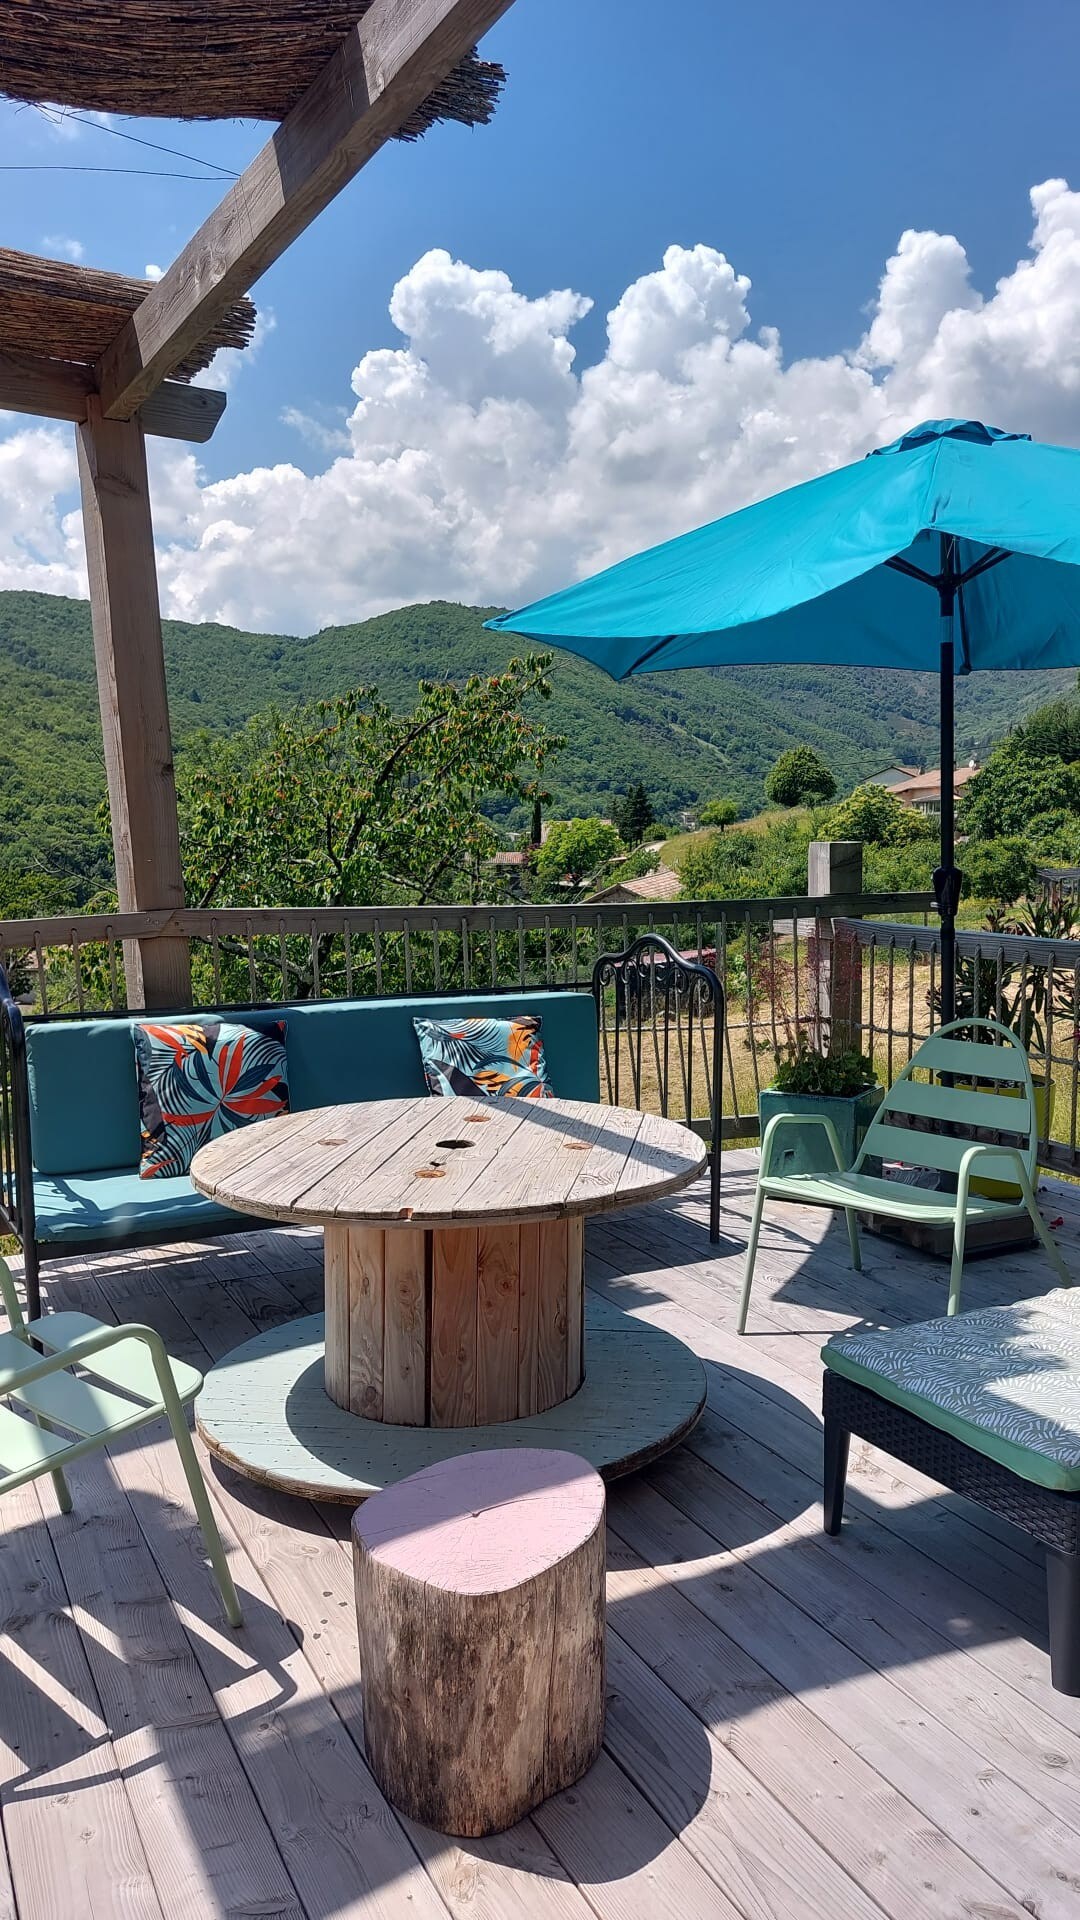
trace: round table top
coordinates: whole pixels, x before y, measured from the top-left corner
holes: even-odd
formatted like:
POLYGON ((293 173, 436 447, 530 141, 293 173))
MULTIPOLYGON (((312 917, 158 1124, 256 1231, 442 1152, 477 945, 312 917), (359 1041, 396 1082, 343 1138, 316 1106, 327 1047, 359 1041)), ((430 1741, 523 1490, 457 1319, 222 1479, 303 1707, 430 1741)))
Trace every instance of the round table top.
POLYGON ((708 1163, 704 1144, 689 1128, 654 1115, 573 1101, 423 1096, 332 1107, 282 1116, 230 1132, 200 1149, 192 1161, 191 1178, 196 1189, 218 1203, 261 1218, 443 1227, 484 1222, 553 1219, 631 1205, 677 1191, 699 1177, 708 1163))

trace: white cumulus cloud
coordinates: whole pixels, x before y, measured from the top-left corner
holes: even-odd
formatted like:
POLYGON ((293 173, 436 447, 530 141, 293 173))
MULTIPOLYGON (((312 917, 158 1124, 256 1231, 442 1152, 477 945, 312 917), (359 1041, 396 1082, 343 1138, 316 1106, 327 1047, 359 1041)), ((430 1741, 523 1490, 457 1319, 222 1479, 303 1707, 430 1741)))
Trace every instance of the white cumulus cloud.
MULTIPOLYGON (((425 254, 393 288, 389 310, 402 344, 365 353, 352 373, 352 411, 292 405, 280 417, 318 452, 314 475, 287 461, 208 482, 194 452, 155 442, 152 466, 163 602, 167 613, 295 632, 435 596, 480 603, 519 603, 630 552, 866 452, 928 415, 969 415, 1080 446, 1080 196, 1055 179, 1033 189, 1031 245, 994 288, 978 289, 959 237, 906 231, 882 271, 875 297, 827 355, 787 358, 779 332, 754 312, 750 281, 713 245, 675 246, 627 288, 607 317, 606 346, 594 365, 579 367, 572 334, 592 303, 570 288, 529 297, 500 270, 476 268, 438 249, 425 254)), ((81 565, 53 430, 21 430, 0 447, 0 584, 73 586, 81 565)))
POLYGON ((85 248, 82 242, 76 238, 63 235, 44 235, 41 243, 50 257, 65 257, 76 264, 84 258, 85 248))
POLYGON ((70 435, 47 427, 19 425, 11 414, 0 414, 0 421, 10 428, 0 442, 0 589, 26 589, 80 595, 87 592, 80 516, 65 510, 64 502, 77 482, 75 451, 70 435))

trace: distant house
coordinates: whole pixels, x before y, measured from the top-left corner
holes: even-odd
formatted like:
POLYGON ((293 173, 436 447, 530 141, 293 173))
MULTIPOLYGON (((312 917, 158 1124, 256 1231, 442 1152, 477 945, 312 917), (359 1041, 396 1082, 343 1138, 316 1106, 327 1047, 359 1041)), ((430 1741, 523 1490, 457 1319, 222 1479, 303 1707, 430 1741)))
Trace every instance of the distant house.
POLYGON ((650 901, 669 902, 678 899, 681 884, 680 877, 675 871, 661 867, 655 871, 633 879, 621 880, 590 895, 590 903, 635 905, 650 901))
POLYGON ((867 778, 862 784, 869 785, 879 785, 894 790, 919 776, 919 768, 899 765, 895 765, 867 778))
POLYGON ((502 850, 495 853, 491 861, 491 865, 507 887, 512 896, 520 898, 523 884, 530 867, 533 855, 529 850, 502 850))
MULTIPOLYGON (((903 804, 928 815, 937 816, 941 810, 941 770, 929 770, 911 778, 892 788, 897 798, 903 804)), ((967 767, 956 768, 954 775, 954 793, 958 794, 980 769, 974 759, 967 767)))

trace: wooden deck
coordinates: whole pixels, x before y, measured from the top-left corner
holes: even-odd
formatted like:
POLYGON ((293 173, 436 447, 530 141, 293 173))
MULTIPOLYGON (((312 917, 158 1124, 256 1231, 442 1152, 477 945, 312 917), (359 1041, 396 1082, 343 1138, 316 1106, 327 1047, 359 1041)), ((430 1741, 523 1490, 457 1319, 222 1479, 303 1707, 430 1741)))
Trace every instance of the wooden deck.
MULTIPOLYGON (((259 1490, 218 1470, 210 1478, 247 1619, 239 1635, 224 1628, 174 1455, 154 1431, 71 1472, 76 1512, 60 1517, 48 1482, 5 1497, 1 1542, 0 1913, 4 1920, 201 1920, 220 1915, 297 1920, 733 1920, 1075 1920, 1080 1908, 1080 1704, 1050 1690, 1040 1555, 1025 1538, 863 1446, 854 1447, 848 1523, 836 1542, 820 1533, 819 1344, 835 1328, 921 1317, 944 1310, 946 1268, 870 1240, 863 1274, 848 1269, 844 1231, 819 1213, 771 1210, 746 1339, 731 1333, 755 1157, 731 1152, 724 1165, 724 1244, 708 1247, 705 1188, 588 1226, 588 1281, 603 1297, 687 1339, 709 1367, 709 1410, 687 1444, 645 1474, 610 1489, 609 1704, 605 1753, 586 1779, 496 1841, 457 1844, 395 1818, 364 1762, 347 1515, 259 1490)), ((320 1236, 299 1230, 45 1268, 50 1301, 157 1326, 175 1354, 205 1366, 261 1328, 321 1302, 320 1236)), ((1042 1256, 1026 1253, 968 1268, 966 1304, 1016 1299, 1053 1283, 1042 1256)), ((1069 1262, 1080 1277, 1080 1187, 1043 1190, 1069 1262)))

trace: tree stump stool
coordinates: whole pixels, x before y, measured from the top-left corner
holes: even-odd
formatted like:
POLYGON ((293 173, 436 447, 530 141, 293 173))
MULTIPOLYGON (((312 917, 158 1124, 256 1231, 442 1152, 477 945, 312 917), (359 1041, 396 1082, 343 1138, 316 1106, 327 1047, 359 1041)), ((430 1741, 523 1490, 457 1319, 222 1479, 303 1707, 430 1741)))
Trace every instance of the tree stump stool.
POLYGON ((558 1450, 485 1451, 444 1460, 371 1497, 353 1517, 353 1544, 368 1764, 388 1798, 402 1813, 449 1835, 476 1837, 500 1831, 582 1776, 600 1751, 604 1719, 605 1493, 600 1476, 579 1457, 558 1450))

